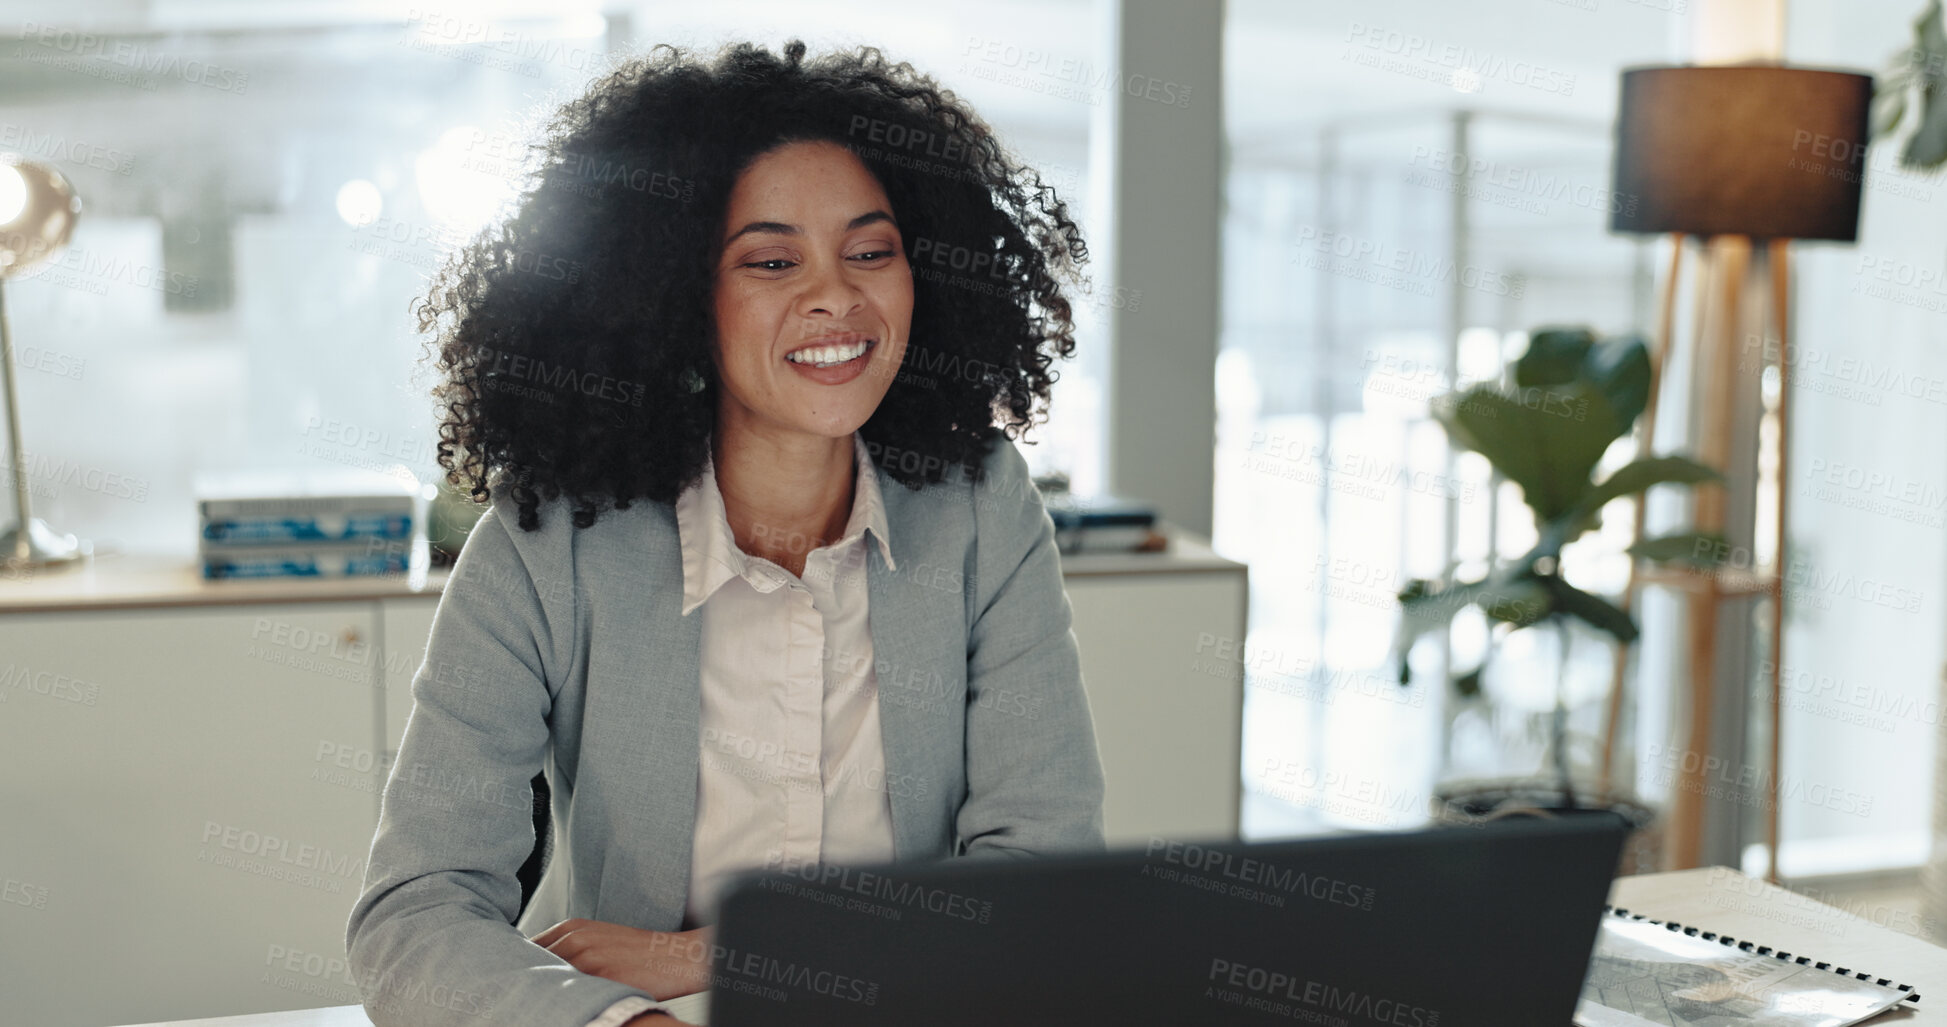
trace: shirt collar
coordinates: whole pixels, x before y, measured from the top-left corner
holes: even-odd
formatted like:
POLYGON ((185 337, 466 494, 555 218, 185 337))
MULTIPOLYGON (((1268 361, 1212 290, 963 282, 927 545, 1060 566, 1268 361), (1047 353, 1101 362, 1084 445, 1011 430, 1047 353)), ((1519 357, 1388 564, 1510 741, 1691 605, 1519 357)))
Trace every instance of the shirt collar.
MULTIPOLYGON (((752 559, 736 545, 715 475, 710 447, 706 444, 704 469, 699 479, 676 498, 675 509, 683 562, 684 590, 683 615, 688 615, 732 577, 743 577, 764 592, 777 586, 752 574, 752 559)), ((856 466, 856 483, 851 511, 841 539, 833 546, 842 547, 856 542, 868 530, 888 568, 897 570, 890 547, 886 513, 877 474, 864 439, 856 431, 852 435, 856 466)))

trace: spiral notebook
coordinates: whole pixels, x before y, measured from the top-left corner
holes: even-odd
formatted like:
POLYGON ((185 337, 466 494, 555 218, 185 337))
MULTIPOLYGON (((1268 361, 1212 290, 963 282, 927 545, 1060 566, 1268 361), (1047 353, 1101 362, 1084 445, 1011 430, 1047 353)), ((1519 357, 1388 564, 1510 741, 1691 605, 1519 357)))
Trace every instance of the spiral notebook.
POLYGON ((1581 1027, 1726 1027, 1847 1027, 1867 1020, 1903 1002, 1917 1002, 1920 996, 1907 985, 1851 968, 1666 921, 1656 920, 1607 906, 1573 1022, 1581 1027))

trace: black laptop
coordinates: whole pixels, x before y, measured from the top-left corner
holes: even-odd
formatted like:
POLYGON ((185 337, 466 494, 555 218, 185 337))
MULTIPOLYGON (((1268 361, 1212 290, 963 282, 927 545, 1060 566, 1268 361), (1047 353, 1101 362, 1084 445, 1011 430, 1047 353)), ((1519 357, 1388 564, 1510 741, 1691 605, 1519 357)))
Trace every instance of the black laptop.
POLYGON ((1153 839, 1148 845, 1103 853, 1016 860, 958 860, 870 867, 814 866, 742 875, 727 888, 719 908, 709 1013, 710 1027, 1019 1024, 1110 1025, 1324 1024, 1352 1027, 1562 1027, 1570 1022, 1627 828, 1619 817, 1589 812, 1568 817, 1504 819, 1477 825, 1251 844, 1153 839))

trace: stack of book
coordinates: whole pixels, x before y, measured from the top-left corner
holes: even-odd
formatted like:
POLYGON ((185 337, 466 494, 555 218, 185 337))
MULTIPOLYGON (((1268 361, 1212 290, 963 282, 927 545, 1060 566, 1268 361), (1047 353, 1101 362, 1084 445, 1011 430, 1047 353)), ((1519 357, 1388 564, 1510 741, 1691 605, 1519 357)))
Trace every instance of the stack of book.
POLYGON ((409 568, 413 537, 416 486, 406 478, 352 468, 311 471, 230 472, 197 476, 195 487, 199 516, 199 554, 204 578, 333 577, 405 573, 409 568))
POLYGON ((1054 524, 1058 550, 1064 554, 1115 551, 1153 550, 1161 547, 1164 540, 1156 529, 1157 514, 1152 505, 1109 494, 1080 496, 1059 488, 1044 490, 1044 503, 1054 524))

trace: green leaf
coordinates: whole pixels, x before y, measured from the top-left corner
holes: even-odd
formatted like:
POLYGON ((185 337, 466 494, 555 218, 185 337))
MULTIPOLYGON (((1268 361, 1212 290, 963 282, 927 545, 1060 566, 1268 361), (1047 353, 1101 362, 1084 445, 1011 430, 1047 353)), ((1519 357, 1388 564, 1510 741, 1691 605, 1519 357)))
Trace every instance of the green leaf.
POLYGON ((1629 434, 1638 418, 1646 408, 1650 390, 1650 363, 1647 346, 1639 336, 1622 336, 1603 340, 1591 349, 1585 361, 1585 373, 1610 403, 1615 419, 1616 437, 1629 434))
POLYGON ((1573 616, 1614 637, 1620 644, 1629 645, 1639 636, 1638 628, 1629 614, 1607 600, 1574 587, 1559 577, 1550 575, 1538 578, 1549 590, 1560 612, 1573 616))
POLYGON ((1425 579, 1413 578, 1408 580, 1403 590, 1396 597, 1403 603, 1409 602, 1427 594, 1431 589, 1432 583, 1425 579))
POLYGON ((1716 566, 1724 561, 1724 555, 1728 551, 1721 536, 1713 533, 1686 532, 1644 540, 1626 550, 1630 555, 1661 563, 1679 563, 1700 567, 1716 566))
POLYGON ((1550 327, 1539 329, 1531 335, 1525 352, 1515 363, 1515 383, 1522 388, 1542 387, 1567 384, 1580 376, 1586 356, 1595 341, 1593 333, 1585 327, 1550 327))
POLYGON ((1445 627, 1459 610, 1471 604, 1495 584, 1497 580, 1491 577, 1474 582, 1457 582, 1435 590, 1431 583, 1414 578, 1399 595, 1402 612, 1399 634, 1395 644, 1395 653, 1402 662, 1402 675, 1405 671, 1404 661, 1413 644, 1425 634, 1445 627))
POLYGON ((1915 24, 1915 59, 1921 69, 1920 93, 1921 107, 1918 127, 1908 139, 1902 154, 1902 163, 1915 168, 1930 168, 1947 161, 1947 98, 1944 93, 1940 69, 1947 58, 1947 30, 1943 29, 1942 7, 1938 0, 1932 0, 1915 24))
POLYGON ((1538 453, 1528 444, 1524 426, 1525 418, 1519 404, 1492 386, 1480 385, 1461 393, 1435 397, 1429 406, 1431 415, 1444 426, 1455 445, 1480 453, 1503 475, 1526 488, 1540 476, 1538 453))
POLYGON ((1590 490, 1575 513, 1572 535, 1577 536, 1595 525, 1601 509, 1612 500, 1644 491, 1655 485, 1664 483, 1691 484, 1722 479, 1720 474, 1714 469, 1686 457, 1673 455, 1639 459, 1620 468, 1590 490))
POLYGON ((1498 588, 1486 588, 1473 601, 1489 618, 1520 628, 1535 624, 1555 612, 1553 599, 1549 591, 1532 576, 1515 579, 1498 588))
POLYGON ((1521 487, 1538 523, 1548 522, 1574 509, 1591 487, 1590 472, 1616 437, 1613 410, 1605 397, 1585 382, 1574 382, 1564 387, 1524 388, 1508 395, 1490 386, 1477 386, 1463 393, 1437 397, 1431 409, 1456 444, 1482 454, 1502 474, 1521 487))

